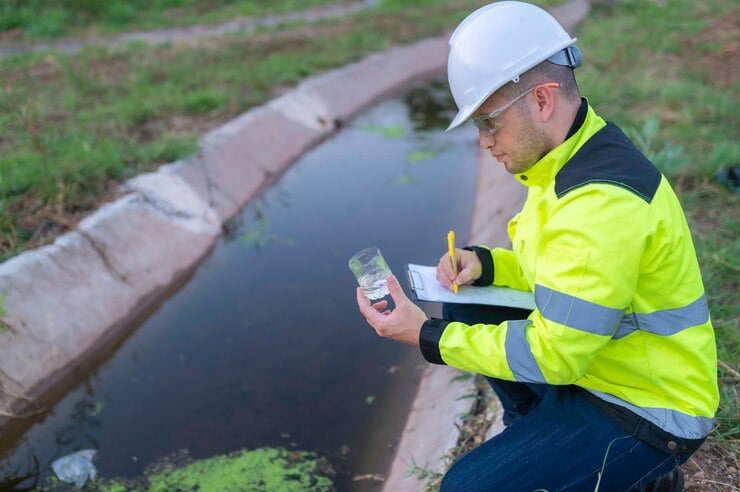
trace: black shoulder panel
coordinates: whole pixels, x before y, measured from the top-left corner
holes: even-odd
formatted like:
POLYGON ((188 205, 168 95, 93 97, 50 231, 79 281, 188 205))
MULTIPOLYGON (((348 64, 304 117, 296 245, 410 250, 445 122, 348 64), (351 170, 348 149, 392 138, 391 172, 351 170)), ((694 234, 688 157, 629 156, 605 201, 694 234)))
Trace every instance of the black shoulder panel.
POLYGON ((561 169, 555 179, 555 192, 559 199, 570 191, 590 183, 606 183, 626 188, 650 204, 660 183, 662 173, 645 157, 616 125, 608 123, 605 127, 595 133, 561 169))

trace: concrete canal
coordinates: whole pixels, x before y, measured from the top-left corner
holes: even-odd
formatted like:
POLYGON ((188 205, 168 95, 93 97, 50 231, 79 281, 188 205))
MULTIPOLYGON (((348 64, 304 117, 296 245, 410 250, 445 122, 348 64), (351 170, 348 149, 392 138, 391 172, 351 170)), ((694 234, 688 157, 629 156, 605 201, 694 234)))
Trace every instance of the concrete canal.
POLYGON ((376 490, 380 484, 371 479, 353 480, 357 476, 387 473, 425 362, 416 350, 377 337, 356 310, 354 278, 346 266, 349 256, 366 246, 377 245, 402 282, 406 262, 434 264, 444 251, 447 230, 469 231, 478 157, 474 132, 442 133, 453 111, 443 83, 424 83, 367 111, 329 140, 305 155, 283 176, 229 224, 212 253, 180 288, 129 332, 128 336, 91 370, 78 374, 63 392, 47 402, 47 411, 4 428, 0 447, 0 486, 10 490, 29 490, 46 480, 52 460, 83 448, 97 449, 97 473, 106 478, 140 476, 148 465, 174 453, 186 453, 194 459, 268 446, 313 452, 326 459, 335 471, 336 490, 376 490))

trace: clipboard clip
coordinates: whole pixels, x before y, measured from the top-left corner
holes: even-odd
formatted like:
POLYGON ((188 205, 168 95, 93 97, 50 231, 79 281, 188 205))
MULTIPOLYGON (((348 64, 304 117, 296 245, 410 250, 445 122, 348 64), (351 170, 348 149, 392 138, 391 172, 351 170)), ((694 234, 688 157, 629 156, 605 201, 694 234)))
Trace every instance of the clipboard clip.
POLYGON ((423 281, 421 276, 419 272, 412 270, 407 267, 406 271, 410 286, 413 291, 418 291, 416 290, 422 291, 424 290, 423 281))

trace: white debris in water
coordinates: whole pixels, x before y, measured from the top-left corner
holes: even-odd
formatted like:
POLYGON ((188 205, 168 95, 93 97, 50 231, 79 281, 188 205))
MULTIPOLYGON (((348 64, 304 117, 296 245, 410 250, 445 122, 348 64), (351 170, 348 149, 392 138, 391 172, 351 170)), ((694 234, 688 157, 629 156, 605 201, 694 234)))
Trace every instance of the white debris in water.
POLYGON ((85 449, 62 457, 54 461, 51 466, 58 479, 65 482, 72 483, 78 488, 82 488, 88 479, 94 480, 98 472, 92 462, 97 450, 85 449))

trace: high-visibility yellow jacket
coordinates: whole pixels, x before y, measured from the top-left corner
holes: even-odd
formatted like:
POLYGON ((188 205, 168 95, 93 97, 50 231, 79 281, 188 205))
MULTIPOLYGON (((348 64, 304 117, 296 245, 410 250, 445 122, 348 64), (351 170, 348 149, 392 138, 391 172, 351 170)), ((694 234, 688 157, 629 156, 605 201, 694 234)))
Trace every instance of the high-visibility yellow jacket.
POLYGON ((533 291, 537 308, 526 320, 511 320, 494 326, 435 320, 425 323, 419 340, 425 359, 504 380, 562 385, 574 384, 611 403, 623 406, 675 436, 694 440, 708 435, 719 400, 716 376, 716 347, 697 259, 689 230, 679 202, 667 181, 614 124, 606 124, 584 101, 568 138, 516 179, 528 188, 528 196, 521 212, 510 221, 508 230, 513 249, 487 249, 488 257, 481 255, 484 273, 478 282, 533 291))

